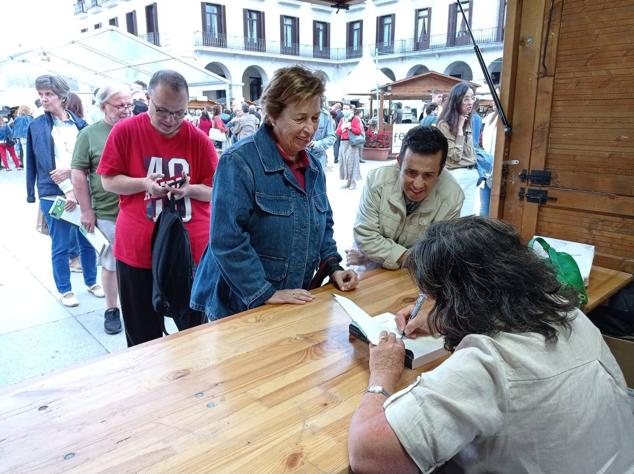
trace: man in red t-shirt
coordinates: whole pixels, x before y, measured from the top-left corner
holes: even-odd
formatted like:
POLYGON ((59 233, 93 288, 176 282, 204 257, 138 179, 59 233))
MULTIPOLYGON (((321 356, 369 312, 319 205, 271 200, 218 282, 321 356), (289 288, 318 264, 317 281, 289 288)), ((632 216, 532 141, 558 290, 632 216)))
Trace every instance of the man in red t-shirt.
MULTIPOLYGON (((120 209, 116 224, 114 253, 116 260, 122 312, 128 347, 161 337, 163 315, 155 313, 152 302, 152 281, 151 240, 155 221, 166 203, 167 195, 170 190, 177 200, 177 208, 180 212, 189 235, 194 262, 198 264, 209 239, 211 186, 218 159, 211 141, 193 125, 184 120, 189 95, 187 81, 176 71, 163 70, 155 73, 150 82, 148 92, 150 99, 149 112, 118 122, 109 135, 97 172, 101 175, 104 189, 120 195, 120 209), (168 188, 157 182, 160 177, 186 176, 186 183, 179 188, 168 188)), ((203 313, 191 311, 179 326, 179 331, 205 322, 203 313)))

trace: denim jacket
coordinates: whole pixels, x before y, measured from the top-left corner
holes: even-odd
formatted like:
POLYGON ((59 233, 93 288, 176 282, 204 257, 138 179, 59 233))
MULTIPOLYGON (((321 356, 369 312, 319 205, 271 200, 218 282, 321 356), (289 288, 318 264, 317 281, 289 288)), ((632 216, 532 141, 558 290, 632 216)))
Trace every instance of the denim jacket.
POLYGON ((320 262, 333 257, 340 261, 333 235, 332 212, 326 192, 326 178, 323 170, 316 160, 309 156, 309 166, 305 170, 305 191, 300 187, 292 173, 281 157, 268 126, 262 126, 256 134, 242 140, 222 155, 216 172, 213 189, 210 241, 198 267, 192 290, 191 307, 204 312, 212 319, 217 319, 264 304, 277 289, 307 288, 320 262))
MULTIPOLYGON (((56 183, 50 178, 50 172, 56 169, 54 145, 53 139, 51 134, 53 127, 53 119, 49 111, 45 113, 33 120, 29 126, 27 137, 27 174, 26 178, 27 196, 27 202, 35 202, 34 188, 36 183, 39 197, 63 195, 62 191, 56 183)), ((68 110, 79 131, 88 125, 86 122, 68 110)))

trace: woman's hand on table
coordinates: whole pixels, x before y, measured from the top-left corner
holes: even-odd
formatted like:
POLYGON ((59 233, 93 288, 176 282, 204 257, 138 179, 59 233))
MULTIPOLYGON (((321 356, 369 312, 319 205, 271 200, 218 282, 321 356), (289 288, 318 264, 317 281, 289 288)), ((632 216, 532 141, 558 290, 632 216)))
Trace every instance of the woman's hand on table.
POLYGON ((395 317, 396 325, 399 331, 404 332, 406 337, 414 338, 422 336, 427 336, 431 335, 429 330, 427 318, 428 316, 428 310, 421 308, 415 317, 408 322, 406 321, 415 305, 411 304, 398 311, 395 317))
POLYGON ((304 304, 312 301, 315 297, 308 291, 301 288, 295 289, 277 290, 264 304, 304 304))
POLYGON ((352 270, 337 270, 330 275, 331 280, 332 280, 336 287, 342 291, 349 291, 357 287, 358 283, 358 277, 356 273, 352 270))

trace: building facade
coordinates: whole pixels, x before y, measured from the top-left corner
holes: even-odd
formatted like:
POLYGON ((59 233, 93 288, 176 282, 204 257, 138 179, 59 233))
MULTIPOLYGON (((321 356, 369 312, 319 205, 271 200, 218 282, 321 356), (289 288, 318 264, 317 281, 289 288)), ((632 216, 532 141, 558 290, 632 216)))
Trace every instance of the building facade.
MULTIPOLYGON (((190 0, 171 1, 165 0, 74 0, 75 27, 78 34, 109 26, 115 26, 226 78, 234 84, 230 89, 231 98, 257 99, 276 69, 298 63, 323 72, 330 82, 340 81, 352 70, 364 54, 377 55, 376 65, 391 79, 398 80, 431 70, 485 84, 484 78, 456 0, 371 0, 339 10, 328 5, 294 0, 213 0, 209 2, 190 0)), ((491 76, 497 83, 501 71, 506 0, 460 0, 491 76)), ((213 99, 223 99, 226 91, 198 91, 213 99)))

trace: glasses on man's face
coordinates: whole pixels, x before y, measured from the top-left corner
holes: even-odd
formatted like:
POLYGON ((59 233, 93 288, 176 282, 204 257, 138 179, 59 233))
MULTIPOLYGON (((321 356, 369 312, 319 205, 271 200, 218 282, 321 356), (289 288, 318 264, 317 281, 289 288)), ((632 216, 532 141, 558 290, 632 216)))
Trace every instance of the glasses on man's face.
POLYGON ((173 112, 161 107, 154 106, 155 111, 158 116, 164 119, 172 118, 173 119, 180 120, 184 118, 187 114, 187 110, 173 112))
POLYGON ((135 104, 131 103, 119 104, 113 104, 109 102, 105 102, 109 105, 115 108, 118 112, 122 112, 125 110, 132 110, 135 104))

